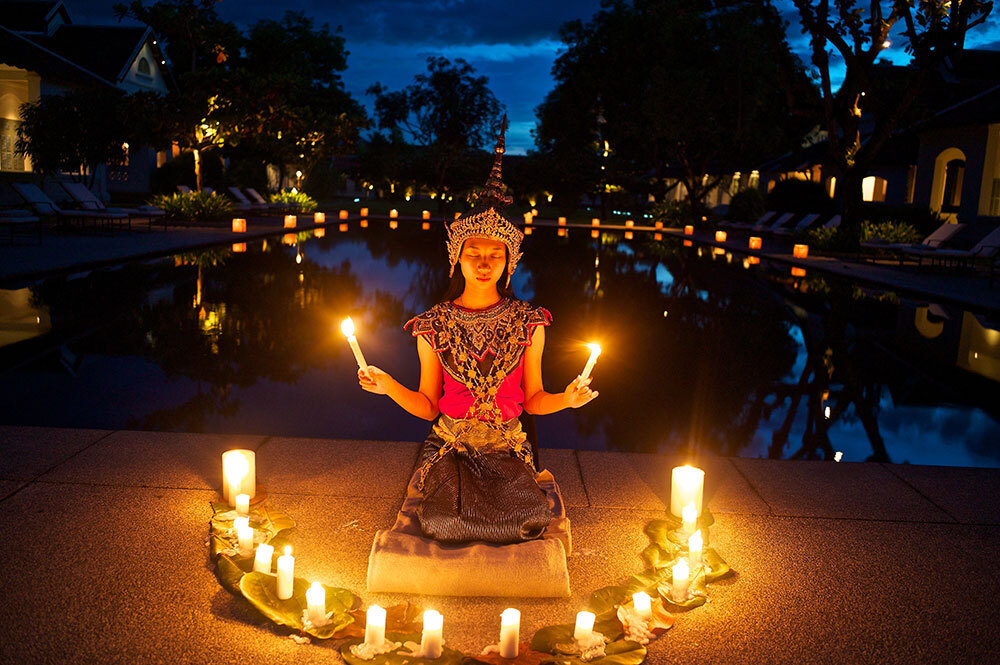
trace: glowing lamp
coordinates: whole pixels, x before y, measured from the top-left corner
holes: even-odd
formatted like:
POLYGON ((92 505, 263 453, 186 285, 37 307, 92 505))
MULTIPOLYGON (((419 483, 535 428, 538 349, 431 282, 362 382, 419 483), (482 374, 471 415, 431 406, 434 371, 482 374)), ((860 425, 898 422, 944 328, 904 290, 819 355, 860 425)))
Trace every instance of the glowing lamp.
POLYGON ((248 495, 248 500, 253 498, 256 492, 255 469, 255 452, 247 449, 235 449, 224 452, 222 456, 223 474, 223 499, 232 506, 236 507, 236 497, 242 494, 248 495))
POLYGON ((693 235, 694 229, 693 225, 685 225, 684 228, 684 234, 687 235, 693 235))
POLYGON ((317 238, 321 238, 325 237, 326 231, 325 229, 316 229, 314 232, 314 237, 317 238))
POLYGON ((567 224, 567 220, 566 217, 558 217, 557 220, 557 225, 561 226, 565 226, 567 224))
POLYGON ((421 228, 425 231, 430 230, 430 223, 426 221, 422 223, 421 228))
POLYGON ((284 228, 296 228, 297 222, 297 215, 284 215, 284 228))
POLYGON ((340 232, 347 232, 349 227, 348 223, 341 223, 338 228, 340 232))
POLYGON ((693 246, 693 242, 689 240, 684 240, 683 242, 683 246, 686 247, 691 247, 693 246))
POLYGON ((532 216, 537 217, 538 215, 539 214, 537 209, 533 208, 532 208, 531 212, 532 216))
POLYGON ((670 512, 677 517, 683 517, 683 508, 693 502, 696 512, 696 516, 701 514, 702 510, 703 495, 705 472, 698 468, 688 465, 684 465, 672 468, 671 485, 671 499, 670 512))
POLYGON ((747 258, 749 265, 758 265, 760 262, 760 258, 755 256, 751 256, 747 258))
POLYGON ((654 237, 654 241, 661 241, 662 239, 662 234, 660 233, 655 233, 653 237, 654 237))
POLYGON ((600 219, 598 218, 592 218, 592 226, 600 226, 600 219))
POLYGON ((626 219, 625 226, 628 227, 634 227, 634 220, 628 219, 627 221, 626 219))
POLYGON ((713 248, 713 256, 719 255, 720 256, 725 254, 726 250, 723 248, 715 247, 717 248, 713 248))
POLYGON ((245 218, 234 218, 232 221, 232 232, 237 233, 242 233, 246 232, 247 227, 245 218))
POLYGON ((348 219, 349 215, 348 210, 343 209, 339 211, 339 219, 344 220, 348 219))
POLYGON ((282 236, 282 243, 289 246, 295 245, 297 241, 297 236, 293 233, 289 233, 282 236))
POLYGON ((360 209, 359 214, 362 217, 367 217, 369 212, 369 209, 366 207, 360 209))
POLYGON ((398 221, 394 220, 391 220, 389 224, 389 228, 394 230, 398 228, 398 221))
POLYGON ((807 244, 795 244, 793 247, 793 257, 796 258, 803 259, 808 257, 808 251, 809 249, 807 244))
POLYGON ((749 239, 749 249, 758 250, 762 249, 762 237, 752 236, 749 239))
POLYGON ((591 232, 591 237, 595 239, 596 239, 600 237, 600 231, 594 228, 591 232))
POLYGON ((398 211, 395 209, 391 209, 389 213, 389 215, 390 219, 394 219, 398 218, 398 211))
POLYGON ((557 232, 558 237, 567 237, 568 235, 568 229, 564 228, 559 228, 557 232))
POLYGON ((325 212, 314 212, 314 223, 321 224, 325 223, 325 212))
POLYGON ((529 226, 524 229, 524 233, 527 237, 527 235, 532 235, 533 231, 533 228, 529 226))
POLYGON ((426 210, 422 210, 422 219, 425 220, 429 220, 430 218, 430 211, 426 210))
POLYGON ((791 267, 791 275, 794 277, 806 277, 806 270, 802 268, 796 267, 791 267))
POLYGON ((362 219, 358 225, 362 228, 368 228, 369 224, 368 220, 366 219, 362 219))
POLYGON ((632 231, 626 231, 624 235, 626 240, 632 240, 634 237, 634 232, 632 231))
POLYGON ((246 252, 247 247, 247 243, 234 243, 232 246, 232 252, 237 253, 242 253, 246 252))
POLYGON ((727 236, 727 232, 719 230, 715 234, 715 238, 716 242, 726 242, 727 236))
POLYGON ((523 218, 524 216, 525 225, 531 225, 533 220, 533 217, 530 212, 528 212, 524 213, 523 218))
POLYGON ((654 228, 658 229, 662 229, 663 227, 663 222, 661 221, 656 221, 654 224, 654 228))

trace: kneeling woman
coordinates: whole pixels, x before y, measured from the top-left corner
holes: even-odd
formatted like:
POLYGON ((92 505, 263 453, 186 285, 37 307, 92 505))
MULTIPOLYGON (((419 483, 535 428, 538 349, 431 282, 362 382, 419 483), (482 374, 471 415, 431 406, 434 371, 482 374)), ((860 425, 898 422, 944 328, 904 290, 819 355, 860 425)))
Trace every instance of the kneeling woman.
POLYGON ((434 422, 421 453, 417 482, 423 498, 416 512, 424 536, 450 544, 478 541, 497 544, 515 543, 540 537, 553 518, 545 495, 537 484, 534 461, 519 419, 522 410, 537 416, 582 406, 598 396, 585 380, 575 379, 560 394, 543 391, 541 361, 545 338, 544 329, 552 321, 549 311, 514 298, 509 283, 519 259, 523 234, 502 211, 511 200, 503 195, 500 173, 504 142, 502 131, 497 145, 494 165, 485 189, 472 210, 455 220, 448 230, 448 248, 452 281, 445 300, 407 323, 416 339, 421 371, 419 390, 410 390, 373 365, 358 373, 361 388, 377 394, 386 394, 409 413, 434 422))

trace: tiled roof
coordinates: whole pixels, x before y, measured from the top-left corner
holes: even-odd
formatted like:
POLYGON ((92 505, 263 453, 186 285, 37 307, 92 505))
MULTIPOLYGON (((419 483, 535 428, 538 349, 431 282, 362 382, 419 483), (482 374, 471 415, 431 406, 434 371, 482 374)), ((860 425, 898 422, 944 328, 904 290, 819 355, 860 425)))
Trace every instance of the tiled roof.
POLYGON ((149 31, 147 27, 86 25, 62 25, 51 37, 41 36, 31 36, 33 41, 114 83, 118 82, 126 67, 130 66, 133 59, 149 31))

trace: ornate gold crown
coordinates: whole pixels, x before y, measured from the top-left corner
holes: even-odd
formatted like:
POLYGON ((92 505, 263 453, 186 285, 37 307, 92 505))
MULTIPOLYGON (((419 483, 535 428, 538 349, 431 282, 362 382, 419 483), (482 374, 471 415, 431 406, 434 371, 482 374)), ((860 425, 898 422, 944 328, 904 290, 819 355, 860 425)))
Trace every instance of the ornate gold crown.
POLYGON ((504 194, 501 177, 502 157, 505 151, 505 130, 507 126, 507 119, 505 114, 495 149, 494 162, 483 193, 474 199, 473 208, 446 227, 448 234, 447 244, 450 264, 449 277, 453 276, 464 242, 470 238, 479 237, 494 239, 504 243, 508 251, 507 286, 521 256, 520 246, 524 236, 512 220, 502 213, 503 209, 510 204, 512 199, 504 194))

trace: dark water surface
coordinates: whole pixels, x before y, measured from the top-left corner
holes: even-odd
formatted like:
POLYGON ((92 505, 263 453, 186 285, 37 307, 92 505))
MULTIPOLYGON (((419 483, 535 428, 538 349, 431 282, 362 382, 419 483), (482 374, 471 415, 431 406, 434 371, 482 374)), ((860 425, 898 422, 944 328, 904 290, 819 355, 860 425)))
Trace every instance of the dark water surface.
MULTIPOLYGON (((513 283, 518 296, 552 310, 543 365, 546 389, 558 392, 581 370, 589 354, 583 343, 597 339, 605 348, 593 376, 600 397, 585 408, 538 418, 539 440, 546 447, 667 452, 692 448, 748 457, 842 459, 1000 467, 1000 390, 1000 323, 981 314, 868 289, 814 275, 791 277, 786 266, 746 265, 742 256, 717 256, 669 240, 659 244, 640 234, 631 242, 611 232, 594 241, 587 230, 574 230, 564 239, 552 229, 538 229, 525 242, 525 254, 513 283)), ((322 239, 307 233, 249 243, 245 252, 218 249, 45 280, 24 288, 0 290, 0 423, 391 440, 423 440, 428 424, 405 413, 387 398, 360 391, 352 354, 339 330, 340 319, 351 314, 366 358, 413 388, 420 372, 413 338, 400 328, 406 320, 438 301, 448 281, 443 232, 406 225, 395 231, 373 219, 369 228, 339 234, 333 225, 322 239)))

